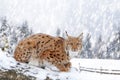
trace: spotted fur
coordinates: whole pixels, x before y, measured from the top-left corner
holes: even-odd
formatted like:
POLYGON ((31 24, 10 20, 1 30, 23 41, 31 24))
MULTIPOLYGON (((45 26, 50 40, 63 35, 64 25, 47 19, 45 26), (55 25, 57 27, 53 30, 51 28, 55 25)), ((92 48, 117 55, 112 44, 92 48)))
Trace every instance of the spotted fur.
POLYGON ((80 48, 78 48, 79 46, 77 45, 82 45, 81 44, 80 42, 81 42, 80 40, 82 39, 75 38, 68 36, 68 33, 67 36, 69 38, 65 39, 61 37, 54 37, 46 34, 42 34, 40 33, 38 34, 32 35, 20 41, 16 47, 14 54, 14 57, 17 61, 25 63, 29 63, 29 62, 33 61, 37 63, 37 66, 41 66, 39 67, 45 66, 46 63, 44 62, 47 62, 56 67, 61 71, 69 71, 69 70, 71 66, 70 60, 70 56, 68 54, 69 52, 67 51, 71 50, 76 51, 78 50, 76 49, 81 49, 81 46, 80 47, 80 48), (76 45, 78 46, 76 47, 75 45, 76 45), (73 42, 73 46, 72 44, 73 42))

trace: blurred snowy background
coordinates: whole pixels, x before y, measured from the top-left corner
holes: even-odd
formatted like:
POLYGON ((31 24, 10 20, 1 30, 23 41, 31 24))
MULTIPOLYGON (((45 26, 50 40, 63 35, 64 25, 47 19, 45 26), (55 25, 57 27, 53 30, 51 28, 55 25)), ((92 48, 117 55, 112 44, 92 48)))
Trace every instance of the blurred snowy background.
POLYGON ((64 32, 66 31, 70 34, 68 35, 77 36, 82 32, 84 33, 83 46, 82 53, 81 51, 80 58, 89 58, 110 59, 120 59, 120 0, 68 0, 18 0, 0 0, 0 48, 4 51, 8 52, 11 54, 13 54, 14 49, 19 40, 20 40, 29 35, 35 33, 44 33, 55 36, 61 36, 63 37, 64 32))

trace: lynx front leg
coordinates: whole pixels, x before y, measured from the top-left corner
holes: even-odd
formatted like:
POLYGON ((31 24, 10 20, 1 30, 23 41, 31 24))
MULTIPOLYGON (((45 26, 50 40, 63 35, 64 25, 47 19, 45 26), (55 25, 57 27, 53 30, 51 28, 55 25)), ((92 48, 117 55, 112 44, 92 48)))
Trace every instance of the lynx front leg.
POLYGON ((68 72, 70 70, 71 64, 69 61, 68 63, 64 64, 57 64, 56 67, 62 72, 68 72))

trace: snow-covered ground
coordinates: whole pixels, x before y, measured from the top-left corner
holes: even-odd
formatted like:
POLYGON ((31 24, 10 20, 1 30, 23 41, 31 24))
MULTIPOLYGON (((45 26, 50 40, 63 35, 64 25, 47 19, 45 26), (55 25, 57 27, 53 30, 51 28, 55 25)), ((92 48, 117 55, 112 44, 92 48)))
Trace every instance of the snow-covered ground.
POLYGON ((54 80, 58 79, 63 80, 120 80, 120 74, 119 75, 115 74, 107 74, 92 72, 83 71, 81 67, 81 69, 80 71, 80 66, 82 67, 89 68, 97 69, 101 69, 100 71, 102 72, 102 69, 108 69, 110 71, 106 71, 112 73, 110 70, 116 70, 112 72, 115 72, 120 73, 120 62, 119 60, 104 60, 100 59, 102 60, 96 59, 73 59, 71 60, 72 64, 72 67, 70 71, 68 72, 58 72, 52 71, 48 69, 43 69, 33 66, 26 64, 21 63, 20 65, 17 65, 18 62, 15 61, 13 57, 8 54, 4 52, 0 51, 0 69, 11 69, 20 70, 26 75, 28 75, 33 76, 37 78, 37 80, 43 80, 47 78, 45 77, 48 77, 54 80))
POLYGON ((120 67, 119 62, 120 64, 120 60, 112 60, 98 59, 75 59, 71 60, 71 61, 73 65, 72 66, 79 68, 79 64, 81 67, 85 67, 80 69, 82 69, 93 70, 94 72, 83 71, 81 70, 80 72, 80 76, 81 76, 79 80, 120 80, 120 74, 119 75, 111 74, 107 74, 107 73, 114 73, 112 72, 116 73, 120 73, 120 68, 118 67, 120 67), (96 70, 99 69, 101 73, 98 73, 94 71, 98 71, 96 70), (105 68, 107 72, 106 74, 103 73, 101 72, 104 72, 105 68))

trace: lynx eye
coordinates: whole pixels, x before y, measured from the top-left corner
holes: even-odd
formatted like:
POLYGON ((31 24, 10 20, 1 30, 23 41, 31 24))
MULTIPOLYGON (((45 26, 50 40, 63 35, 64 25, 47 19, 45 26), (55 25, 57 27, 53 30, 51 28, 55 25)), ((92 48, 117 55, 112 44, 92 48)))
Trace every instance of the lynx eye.
POLYGON ((70 45, 73 45, 73 43, 70 43, 70 45))
POLYGON ((80 43, 77 43, 77 45, 80 45, 80 43))

